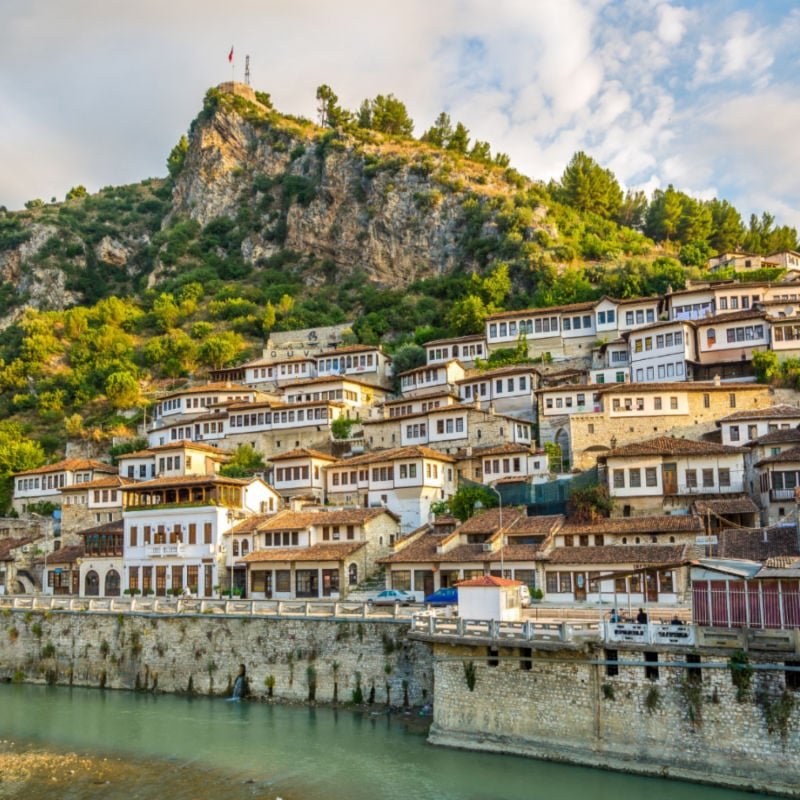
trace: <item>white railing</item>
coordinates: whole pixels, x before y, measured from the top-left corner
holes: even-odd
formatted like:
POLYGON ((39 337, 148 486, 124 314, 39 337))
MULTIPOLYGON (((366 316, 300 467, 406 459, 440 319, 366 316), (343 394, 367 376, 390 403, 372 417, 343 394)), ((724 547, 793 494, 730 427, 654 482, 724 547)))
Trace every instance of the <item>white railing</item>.
POLYGON ((408 622, 417 609, 399 606, 377 607, 361 602, 313 600, 249 600, 233 599, 173 598, 146 596, 108 598, 40 595, 0 595, 0 608, 24 610, 78 612, 186 614, 214 614, 268 617, 298 617, 319 619, 330 618, 359 619, 387 619, 408 622))
POLYGON ((177 557, 182 555, 182 544, 176 543, 170 543, 172 544, 150 545, 145 546, 145 553, 147 558, 156 557, 177 557))
POLYGON ((414 614, 412 621, 412 632, 434 637, 485 640, 507 640, 521 642, 551 641, 556 642, 572 642, 589 639, 602 639, 602 630, 599 622, 536 622, 531 620, 519 621, 473 620, 458 618, 441 617, 429 612, 414 614))

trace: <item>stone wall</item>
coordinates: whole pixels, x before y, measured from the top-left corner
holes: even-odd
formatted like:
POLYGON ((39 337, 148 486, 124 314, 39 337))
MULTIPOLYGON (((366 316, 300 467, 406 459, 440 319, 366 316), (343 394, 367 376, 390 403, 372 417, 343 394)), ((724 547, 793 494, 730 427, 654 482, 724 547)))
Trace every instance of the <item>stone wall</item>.
MULTIPOLYGON (((700 685, 687 680, 687 667, 665 665, 686 660, 685 652, 659 652, 658 678, 646 679, 644 666, 620 666, 618 676, 607 675, 605 666, 588 662, 606 657, 604 649, 536 651, 528 670, 517 649, 501 649, 498 666, 489 666, 485 648, 434 645, 435 703, 432 743, 526 755, 635 772, 772 791, 800 796, 800 715, 795 691, 784 694, 785 672, 754 672, 748 696, 740 703, 728 669, 704 668, 700 685), (474 690, 469 691, 465 663, 474 665, 474 690), (786 726, 781 734, 781 708, 785 713, 786 726)), ((644 662, 644 652, 619 650, 619 659, 644 662)), ((726 665, 727 655, 703 655, 703 661, 726 665)))
POLYGON ((409 703, 419 706, 431 700, 433 675, 430 646, 406 639, 409 625, 395 622, 282 619, 203 615, 122 614, 95 612, 28 612, 4 610, 0 638, 0 679, 112 688, 229 695, 240 664, 246 664, 252 695, 267 696, 267 677, 274 677, 274 698, 299 702, 309 699, 309 682, 316 683, 316 701, 333 701, 335 691, 340 702, 351 701, 358 684, 365 702, 369 700, 374 685, 374 702, 386 703, 388 686, 390 703, 402 706, 406 690, 409 703))

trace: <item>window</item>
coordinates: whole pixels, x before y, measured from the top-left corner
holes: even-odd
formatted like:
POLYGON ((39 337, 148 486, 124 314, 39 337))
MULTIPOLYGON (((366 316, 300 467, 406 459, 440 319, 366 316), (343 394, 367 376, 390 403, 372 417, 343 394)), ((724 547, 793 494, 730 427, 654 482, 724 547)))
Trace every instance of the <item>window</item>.
POLYGON ((706 409, 710 408, 710 395, 706 393, 706 394, 703 395, 703 405, 706 409))
POLYGON ((719 486, 722 487, 730 487, 731 483, 730 476, 730 468, 718 468, 719 486))
POLYGON ((658 653, 656 652, 645 651, 644 656, 648 666, 645 666, 645 677, 650 680, 658 680, 659 676, 658 659, 658 653))
POLYGON ((729 396, 729 407, 731 408, 735 408, 736 406, 736 396, 734 393, 730 393, 729 396))
POLYGON ((702 479, 704 488, 710 488, 714 486, 714 470, 704 468, 702 471, 702 479))
POLYGON ((670 397, 670 409, 673 410, 677 410, 678 408, 678 398, 673 396, 674 397, 670 397))
POLYGON ((614 469, 613 472, 613 484, 614 488, 625 488, 625 477, 624 470, 620 469, 614 469))
POLYGON ((695 469, 687 469, 685 472, 685 481, 687 488, 697 488, 697 473, 695 469))
POLYGON ((630 468, 629 471, 629 486, 632 488, 637 488, 641 487, 641 472, 640 468, 630 468))
POLYGON ((648 487, 656 487, 658 483, 657 478, 657 468, 653 467, 645 467, 645 485, 648 487))
POLYGON ((662 398, 660 397, 655 397, 653 401, 654 403, 654 410, 662 410, 662 398))
POLYGON ((730 432, 730 437, 731 441, 740 441, 740 431, 738 426, 731 426, 729 430, 730 432))

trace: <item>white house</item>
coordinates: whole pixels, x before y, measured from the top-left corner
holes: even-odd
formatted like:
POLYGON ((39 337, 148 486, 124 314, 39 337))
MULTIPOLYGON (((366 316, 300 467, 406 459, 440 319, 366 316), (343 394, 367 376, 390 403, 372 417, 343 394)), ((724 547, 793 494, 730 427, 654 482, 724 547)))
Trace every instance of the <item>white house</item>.
POLYGON ((612 449, 600 459, 606 462, 609 494, 624 516, 658 514, 668 510, 687 509, 692 501, 701 497, 738 496, 746 492, 744 449, 727 445, 662 436, 653 439, 612 449))
POLYGON ((259 359, 245 363, 242 367, 244 371, 244 383, 249 386, 267 387, 277 389, 290 383, 311 379, 317 376, 316 361, 308 356, 299 356, 280 360, 259 359))
POLYGON ((520 587, 524 586, 521 581, 488 575, 463 580, 457 584, 459 617, 472 620, 518 621, 521 617, 521 606, 520 587))
POLYGON ((361 382, 376 386, 388 388, 390 384, 392 359, 380 347, 369 345, 357 344, 342 346, 323 352, 315 357, 317 374, 321 377, 332 376, 345 376, 355 378, 361 382))
POLYGON ((488 354, 485 337, 480 334, 430 341, 425 344, 427 364, 435 364, 444 363, 456 359, 466 366, 473 365, 477 359, 486 359, 488 354))
POLYGON ((192 593, 207 597, 213 596, 216 587, 228 584, 221 547, 224 532, 249 514, 276 512, 281 504, 281 497, 262 480, 225 478, 215 475, 204 476, 186 475, 180 477, 162 478, 129 485, 124 489, 124 588, 163 596, 169 591, 176 594, 187 586, 192 593))
POLYGON ((210 383, 203 385, 190 387, 166 394, 160 397, 154 408, 154 420, 153 427, 161 427, 169 417, 182 418, 202 414, 214 407, 230 402, 252 401, 256 399, 257 393, 252 387, 227 383, 210 383))
POLYGON ((331 455, 307 448, 299 448, 271 456, 268 461, 273 465, 272 484, 276 491, 285 499, 297 496, 312 497, 321 503, 324 499, 325 493, 324 469, 340 460, 331 455))
POLYGON ((696 360, 695 340, 693 323, 682 320, 668 320, 655 323, 623 334, 627 342, 631 382, 674 381, 691 380, 691 363, 696 360))
POLYGON ((117 474, 117 468, 109 464, 97 460, 76 458, 63 460, 55 463, 17 473, 14 477, 14 489, 12 503, 14 510, 18 513, 25 513, 29 506, 44 502, 60 505, 62 501, 62 490, 73 485, 88 483, 103 477, 117 474))
POLYGON ((715 316, 696 321, 697 351, 693 373, 696 380, 711 379, 718 375, 724 380, 751 378, 753 374, 752 359, 755 352, 767 350, 770 344, 769 329, 765 312, 751 309, 724 313, 716 313, 715 316))
POLYGON ((455 471, 455 458, 424 446, 410 446, 374 452, 350 458, 329 466, 325 470, 328 502, 351 504, 367 507, 384 506, 400 518, 403 532, 408 532, 417 528, 428 519, 432 504, 448 499, 457 491, 457 477, 455 471))
POLYGON ((724 417, 717 421, 717 425, 721 430, 721 440, 724 445, 742 446, 773 432, 784 430, 796 429, 800 424, 800 408, 784 404, 779 404, 759 409, 748 409, 735 412, 724 417))
POLYGON ((457 392, 455 383, 465 377, 465 369, 462 363, 456 359, 444 363, 428 366, 423 366, 399 373, 400 391, 404 398, 427 394, 447 392, 457 392))
POLYGON ((492 403, 498 412, 526 419, 533 419, 535 412, 534 387, 537 374, 533 366, 523 364, 503 367, 470 374, 457 382, 461 398, 466 403, 475 402, 485 409, 492 403))
MULTIPOLYGON (((800 484, 800 445, 766 457, 756 463, 755 467, 758 483, 758 496, 761 513, 761 521, 763 525, 773 525, 785 522, 796 513, 797 488, 800 484)), ((797 520, 788 520, 795 527, 797 520)))

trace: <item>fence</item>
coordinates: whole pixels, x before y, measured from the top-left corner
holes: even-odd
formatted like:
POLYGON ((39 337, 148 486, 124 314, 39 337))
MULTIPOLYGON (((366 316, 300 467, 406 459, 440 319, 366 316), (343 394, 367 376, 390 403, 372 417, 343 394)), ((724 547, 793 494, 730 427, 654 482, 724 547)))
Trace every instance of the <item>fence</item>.
POLYGON ((413 615, 411 632, 435 638, 440 637, 466 639, 500 641, 519 644, 538 642, 575 642, 602 638, 601 626, 599 622, 580 622, 582 623, 520 621, 472 620, 461 618, 441 617, 429 611, 413 615))
POLYGON ((692 588, 693 594, 693 618, 698 625, 731 628, 800 629, 800 586, 797 580, 786 580, 760 581, 694 581, 692 588))
POLYGON ((326 602, 271 600, 214 600, 187 598, 170 599, 162 598, 89 598, 16 595, 12 596, 0 596, 0 607, 18 610, 184 615, 227 615, 261 617, 292 617, 346 619, 373 619, 383 621, 409 622, 415 609, 400 606, 374 607, 367 603, 353 602, 326 602))
MULTIPOLYGON (((599 479, 597 466, 571 477, 540 483, 500 483, 495 487, 500 494, 504 506, 527 506, 531 515, 547 515, 565 513, 567 502, 573 492, 597 484, 599 479)), ((460 482, 464 485, 480 487, 484 485, 462 478, 460 482)))

